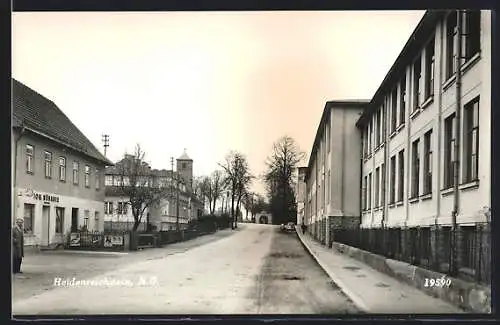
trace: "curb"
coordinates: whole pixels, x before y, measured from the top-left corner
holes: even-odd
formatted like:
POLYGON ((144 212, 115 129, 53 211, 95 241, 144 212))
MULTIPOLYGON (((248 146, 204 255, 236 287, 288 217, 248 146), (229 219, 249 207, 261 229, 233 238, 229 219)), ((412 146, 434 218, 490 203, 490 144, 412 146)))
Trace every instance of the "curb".
POLYGON ((365 304, 362 298, 352 292, 321 260, 310 248, 304 241, 302 235, 296 227, 297 234, 302 244, 306 249, 306 250, 313 258, 323 270, 340 289, 356 306, 360 310, 365 313, 370 313, 369 308, 365 304))

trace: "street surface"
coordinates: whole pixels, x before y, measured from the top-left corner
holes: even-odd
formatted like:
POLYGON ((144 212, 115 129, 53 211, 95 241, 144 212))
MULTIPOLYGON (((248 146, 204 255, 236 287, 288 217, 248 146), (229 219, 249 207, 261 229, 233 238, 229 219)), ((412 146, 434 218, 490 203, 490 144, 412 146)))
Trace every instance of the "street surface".
POLYGON ((14 279, 13 315, 58 314, 62 315, 81 314, 257 314, 280 313, 306 314, 323 313, 358 313, 356 309, 305 251, 296 234, 283 234, 277 226, 249 224, 240 224, 237 231, 227 230, 163 248, 117 256, 79 256, 66 253, 28 257, 24 269, 27 279, 19 278, 14 279), (70 279, 74 277, 78 280, 95 280, 94 284, 55 286, 53 278, 70 279), (109 281, 107 286, 102 284, 104 280, 109 281), (108 285, 113 281, 117 282, 113 285, 108 285))

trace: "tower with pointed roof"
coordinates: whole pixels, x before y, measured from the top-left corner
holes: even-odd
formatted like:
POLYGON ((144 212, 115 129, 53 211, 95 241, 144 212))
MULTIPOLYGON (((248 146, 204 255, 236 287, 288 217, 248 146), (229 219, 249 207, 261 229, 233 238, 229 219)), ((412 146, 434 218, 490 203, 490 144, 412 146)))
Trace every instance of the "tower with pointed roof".
POLYGON ((183 154, 176 160, 177 162, 177 171, 178 175, 182 178, 187 187, 189 191, 192 191, 193 175, 193 161, 187 154, 187 150, 185 147, 183 154))

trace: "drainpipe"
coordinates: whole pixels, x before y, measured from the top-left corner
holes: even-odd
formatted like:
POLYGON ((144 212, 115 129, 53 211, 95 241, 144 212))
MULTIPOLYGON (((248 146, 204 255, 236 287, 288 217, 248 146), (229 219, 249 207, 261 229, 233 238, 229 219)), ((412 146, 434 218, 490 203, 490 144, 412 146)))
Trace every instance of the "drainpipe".
POLYGON ((15 138, 14 159, 14 171, 13 180, 14 188, 17 190, 13 193, 14 195, 14 207, 13 205, 14 216, 17 217, 18 207, 17 208, 18 203, 17 182, 17 168, 18 148, 18 144, 20 139, 26 134, 26 130, 24 126, 20 128, 20 132, 16 139, 15 138))
POLYGON ((461 134, 460 130, 461 122, 461 60, 462 52, 461 54, 462 46, 462 10, 457 10, 457 35, 458 39, 457 43, 456 68, 456 115, 455 132, 454 173, 454 202, 452 216, 452 242, 450 271, 454 276, 457 272, 457 265, 456 261, 457 257, 457 238, 456 234, 457 228, 457 216, 459 212, 459 190, 458 186, 459 180, 460 158, 460 153, 459 153, 461 134))
POLYGON ((383 112, 385 121, 384 126, 385 127, 383 136, 384 140, 384 158, 383 162, 384 166, 383 174, 384 180, 383 185, 384 195, 384 199, 382 203, 382 212, 381 225, 381 229, 384 230, 386 222, 386 217, 388 213, 387 198, 386 191, 388 187, 386 184, 389 178, 387 174, 389 170, 388 166, 389 144, 389 136, 388 128, 390 121, 388 112, 390 111, 389 102, 390 101, 386 100, 385 111, 383 112))
MULTIPOLYGON (((359 199, 360 197, 359 204, 359 227, 361 228, 362 223, 363 211, 363 177, 363 172, 364 156, 363 158, 365 141, 364 136, 363 127, 361 127, 361 139, 360 160, 360 180, 359 185, 360 183, 359 199)), ((367 146, 367 141, 366 144, 367 146)))

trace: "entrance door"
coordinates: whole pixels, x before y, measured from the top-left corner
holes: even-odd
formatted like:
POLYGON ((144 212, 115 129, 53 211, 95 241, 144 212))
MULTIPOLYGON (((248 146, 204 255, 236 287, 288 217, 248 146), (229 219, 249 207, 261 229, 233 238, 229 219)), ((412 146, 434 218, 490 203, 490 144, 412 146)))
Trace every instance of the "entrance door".
POLYGON ((78 228, 78 208, 72 208, 72 212, 71 227, 71 232, 77 232, 78 228))
POLYGON ((50 234, 50 206, 43 206, 42 209, 42 226, 41 241, 41 245, 49 246, 50 234))

